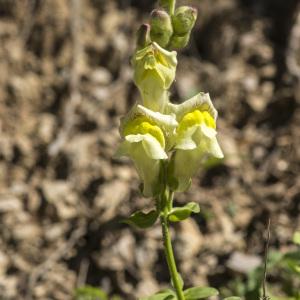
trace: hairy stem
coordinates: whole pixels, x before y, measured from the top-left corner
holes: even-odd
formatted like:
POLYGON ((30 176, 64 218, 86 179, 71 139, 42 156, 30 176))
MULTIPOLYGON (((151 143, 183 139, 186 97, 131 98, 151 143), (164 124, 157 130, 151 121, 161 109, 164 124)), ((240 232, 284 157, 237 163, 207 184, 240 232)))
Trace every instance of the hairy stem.
POLYGON ((171 239, 169 229, 169 224, 167 216, 169 210, 172 203, 173 193, 169 195, 167 203, 164 204, 164 208, 161 216, 160 219, 162 227, 162 231, 164 246, 164 250, 169 270, 172 281, 177 295, 177 299, 180 300, 185 300, 184 295, 182 290, 182 286, 177 269, 175 259, 171 242, 171 239))

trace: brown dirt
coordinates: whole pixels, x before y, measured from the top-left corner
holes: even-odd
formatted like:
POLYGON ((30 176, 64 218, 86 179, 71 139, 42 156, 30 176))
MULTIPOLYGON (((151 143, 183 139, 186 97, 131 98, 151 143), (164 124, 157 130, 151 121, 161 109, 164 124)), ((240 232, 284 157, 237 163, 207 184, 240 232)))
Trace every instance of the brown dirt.
MULTIPOLYGON (((132 82, 132 73, 129 63, 134 46, 134 34, 140 23, 145 21, 154 1, 125 0, 121 1, 0 0, 0 299, 72 299, 74 288, 85 283, 102 287, 110 293, 116 293, 127 299, 135 299, 139 296, 150 294, 167 285, 169 280, 163 256, 159 225, 148 231, 133 230, 119 221, 137 209, 148 208, 153 204, 139 195, 137 176, 130 162, 111 158, 120 140, 118 133, 119 119, 137 99, 138 93, 132 82)), ((205 284, 224 286, 234 275, 227 265, 230 255, 237 251, 260 256, 263 252, 263 233, 268 216, 273 219, 271 247, 284 250, 289 248, 292 233, 300 226, 300 130, 299 97, 300 61, 300 15, 296 0, 281 1, 185 0, 199 8, 199 17, 189 48, 180 53, 177 80, 173 87, 172 99, 178 102, 200 91, 209 92, 219 113, 219 138, 226 156, 224 163, 201 171, 188 192, 176 196, 176 204, 184 204, 187 200, 201 203, 202 213, 176 227, 175 248, 182 274, 187 286, 205 284)))

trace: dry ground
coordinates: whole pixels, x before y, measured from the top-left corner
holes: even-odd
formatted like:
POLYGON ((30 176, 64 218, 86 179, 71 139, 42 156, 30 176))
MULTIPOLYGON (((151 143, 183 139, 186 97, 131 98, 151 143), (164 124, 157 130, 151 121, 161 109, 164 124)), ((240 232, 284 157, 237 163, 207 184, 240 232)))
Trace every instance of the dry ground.
MULTIPOLYGON (((168 284, 168 275, 163 257, 160 230, 159 226, 147 231, 134 230, 118 221, 137 209, 152 207, 151 201, 141 197, 138 192, 138 178, 130 162, 111 158, 120 140, 118 133, 119 119, 139 97, 132 81, 132 71, 129 63, 134 47, 134 34, 140 23, 147 21, 147 15, 154 6, 154 1, 122 0, 105 1, 101 0, 0 0, 0 300, 47 299, 70 300, 75 287, 87 283, 121 295, 126 300, 149 294, 168 284)), ((236 272, 227 263, 233 253, 240 252, 260 257, 263 252, 263 232, 268 216, 273 218, 271 247, 285 251, 291 247, 291 235, 300 225, 300 128, 299 104, 300 100, 300 15, 296 0, 281 1, 277 0, 251 1, 243 0, 187 1, 199 8, 199 17, 189 48, 180 53, 177 80, 173 87, 172 100, 179 102, 200 91, 209 92, 219 113, 219 138, 227 158, 223 163, 203 170, 194 181, 189 191, 176 197, 177 204, 184 204, 187 200, 201 203, 202 213, 176 227, 177 234, 174 242, 181 272, 187 285, 211 284, 219 287, 226 285, 236 272)))

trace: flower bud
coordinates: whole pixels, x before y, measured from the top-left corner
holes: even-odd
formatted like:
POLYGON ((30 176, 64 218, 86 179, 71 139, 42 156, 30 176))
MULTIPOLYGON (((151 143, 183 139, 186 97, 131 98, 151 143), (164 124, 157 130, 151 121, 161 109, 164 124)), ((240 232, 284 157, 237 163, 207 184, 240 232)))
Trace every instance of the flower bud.
POLYGON ((144 106, 154 111, 163 112, 168 100, 168 90, 174 80, 176 71, 177 61, 175 51, 167 51, 154 42, 148 46, 136 52, 133 57, 132 62, 134 69, 134 81, 140 91, 142 98, 142 102, 144 106))
POLYGON ((145 47, 151 43, 150 34, 150 25, 148 24, 142 24, 140 28, 138 29, 137 34, 137 48, 140 49, 144 48, 145 47))
POLYGON ((150 22, 151 28, 150 34, 152 41, 153 41, 157 42, 160 46, 165 47, 166 47, 173 33, 171 18, 168 14, 168 13, 163 10, 160 10, 156 9, 152 11, 151 16, 150 22))
POLYGON ((174 31, 174 35, 180 36, 184 36, 189 33, 192 29, 194 25, 197 18, 197 11, 195 8, 187 6, 182 6, 178 8, 177 8, 175 12, 174 16, 172 16, 172 23, 174 31))
POLYGON ((186 47, 189 41, 190 37, 190 33, 187 33, 187 34, 183 36, 173 35, 171 38, 170 42, 168 46, 168 48, 172 50, 176 49, 180 49, 186 47))

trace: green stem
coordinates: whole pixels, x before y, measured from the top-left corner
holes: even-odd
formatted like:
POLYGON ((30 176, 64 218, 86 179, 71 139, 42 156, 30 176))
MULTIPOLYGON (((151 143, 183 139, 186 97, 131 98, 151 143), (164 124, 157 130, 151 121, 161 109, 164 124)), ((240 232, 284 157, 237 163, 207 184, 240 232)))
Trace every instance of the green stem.
POLYGON ((171 16, 174 15, 176 3, 176 0, 169 0, 169 13, 171 16))
POLYGON ((180 281, 179 276, 176 265, 175 259, 171 242, 171 239, 169 229, 169 224, 167 216, 168 212, 170 208, 170 203, 172 206, 172 202, 173 194, 171 194, 167 202, 164 207, 162 214, 160 218, 161 223, 162 227, 163 240, 164 244, 164 250, 169 270, 173 285, 176 291, 177 297, 178 300, 185 300, 184 295, 182 290, 182 286, 180 281))

